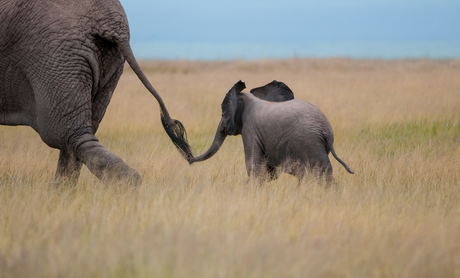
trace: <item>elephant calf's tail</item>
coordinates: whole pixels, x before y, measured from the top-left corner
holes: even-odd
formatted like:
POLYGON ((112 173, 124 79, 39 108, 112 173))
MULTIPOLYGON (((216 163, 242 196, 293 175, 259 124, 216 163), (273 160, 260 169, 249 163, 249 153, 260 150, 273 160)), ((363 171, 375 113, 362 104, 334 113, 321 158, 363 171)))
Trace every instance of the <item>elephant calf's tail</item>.
POLYGON ((342 164, 344 167, 350 174, 354 174, 354 171, 350 169, 346 163, 339 158, 335 152, 335 151, 332 145, 329 147, 332 154, 338 162, 342 164))
POLYGON ((332 134, 332 128, 331 131, 329 133, 325 133, 323 130, 323 137, 326 147, 332 154, 338 162, 342 164, 347 171, 348 172, 351 174, 354 174, 354 171, 350 169, 346 163, 342 160, 339 158, 334 149, 333 144, 333 136, 329 135, 332 134), (332 140, 328 140, 328 138, 332 138, 332 140))

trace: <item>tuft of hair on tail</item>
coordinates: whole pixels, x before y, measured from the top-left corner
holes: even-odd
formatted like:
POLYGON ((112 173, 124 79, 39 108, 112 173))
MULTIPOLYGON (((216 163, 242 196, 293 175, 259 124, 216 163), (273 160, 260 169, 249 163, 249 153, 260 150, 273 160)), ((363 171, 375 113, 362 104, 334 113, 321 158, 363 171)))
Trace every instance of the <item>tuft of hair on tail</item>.
POLYGON ((188 142, 186 131, 182 123, 178 120, 174 120, 176 125, 172 126, 168 125, 162 112, 161 114, 161 121, 164 128, 166 132, 176 147, 184 158, 190 163, 191 159, 194 158, 193 153, 191 147, 188 142))

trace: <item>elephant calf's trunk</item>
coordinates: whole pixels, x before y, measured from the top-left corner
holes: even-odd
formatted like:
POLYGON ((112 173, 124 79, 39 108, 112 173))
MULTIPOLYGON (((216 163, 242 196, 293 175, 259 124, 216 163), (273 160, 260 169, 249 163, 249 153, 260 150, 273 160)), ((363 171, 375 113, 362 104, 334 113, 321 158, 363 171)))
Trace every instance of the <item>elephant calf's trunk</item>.
POLYGON ((225 139, 227 135, 225 131, 225 129, 223 125, 223 121, 221 121, 216 132, 214 140, 210 148, 204 153, 203 154, 196 157, 193 157, 189 159, 189 163, 191 164, 195 162, 198 162, 206 160, 210 158, 219 150, 225 139))

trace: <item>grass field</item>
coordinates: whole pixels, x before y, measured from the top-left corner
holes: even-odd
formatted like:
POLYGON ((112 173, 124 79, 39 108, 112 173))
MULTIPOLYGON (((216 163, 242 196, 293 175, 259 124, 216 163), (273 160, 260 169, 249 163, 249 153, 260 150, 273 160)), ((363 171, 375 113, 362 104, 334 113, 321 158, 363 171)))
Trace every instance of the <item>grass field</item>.
POLYGON ((216 155, 208 161, 188 166, 161 127, 158 104, 127 67, 97 134, 103 145, 140 172, 144 179, 143 187, 135 188, 101 184, 84 166, 78 186, 56 188, 52 184, 59 151, 46 147, 35 132, 26 127, 0 127, 0 277, 460 277, 460 61, 412 60, 394 61, 333 59, 292 59, 294 60, 213 62, 162 61, 142 63, 143 69, 162 96, 173 118, 179 119, 188 131, 189 141, 198 154, 211 144, 221 114, 220 107, 224 95, 237 80, 242 79, 249 89, 263 85, 275 79, 289 85, 296 97, 313 103, 326 114, 335 132, 335 148, 338 154, 356 173, 350 176, 332 157, 335 178, 341 189, 327 189, 308 179, 299 186, 293 177, 284 174, 276 181, 260 185, 247 182, 241 137, 229 137, 216 155))

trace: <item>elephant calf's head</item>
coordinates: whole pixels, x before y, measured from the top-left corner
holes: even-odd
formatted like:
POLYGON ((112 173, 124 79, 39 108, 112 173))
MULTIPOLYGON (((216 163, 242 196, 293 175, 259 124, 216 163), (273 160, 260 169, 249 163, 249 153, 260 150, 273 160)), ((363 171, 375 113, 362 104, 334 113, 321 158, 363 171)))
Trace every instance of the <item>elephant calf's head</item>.
MULTIPOLYGON (((240 80, 228 91, 221 105, 222 111, 222 117, 216 132, 214 140, 210 148, 203 154, 197 157, 191 157, 188 159, 189 163, 199 162, 207 159, 211 157, 219 150, 225 139, 229 135, 240 135, 243 126, 242 119, 242 114, 244 107, 242 98, 240 97, 242 90, 246 88, 245 83, 240 80)), ((290 88, 282 82, 279 82, 275 80, 264 86, 253 89, 249 92, 260 99, 268 101, 280 102, 294 99, 294 95, 290 88)))
POLYGON ((191 164, 195 162, 203 161, 211 157, 219 150, 225 139, 228 135, 236 135, 241 134, 241 124, 239 124, 240 120, 238 116, 238 109, 242 109, 241 105, 238 105, 238 96, 245 87, 246 89, 245 83, 240 80, 236 83, 234 85, 226 95, 221 105, 222 111, 222 117, 216 132, 214 140, 210 148, 206 152, 199 156, 190 158, 189 163, 191 164))

